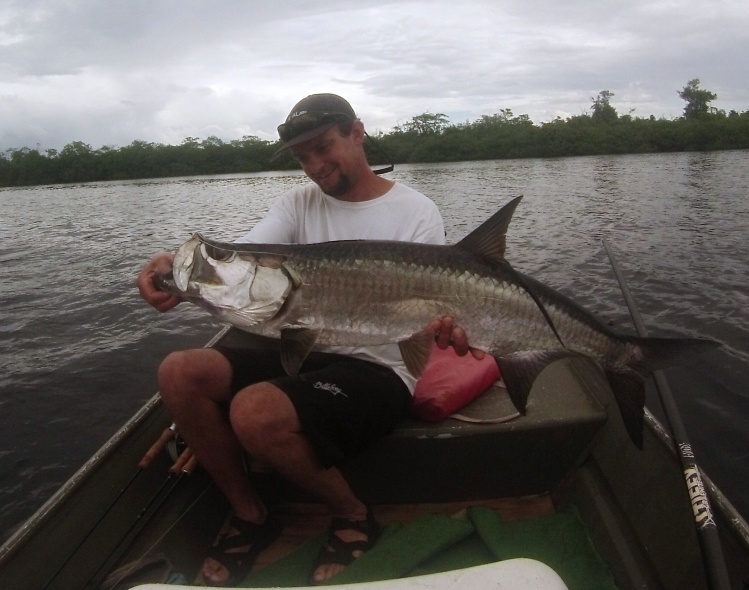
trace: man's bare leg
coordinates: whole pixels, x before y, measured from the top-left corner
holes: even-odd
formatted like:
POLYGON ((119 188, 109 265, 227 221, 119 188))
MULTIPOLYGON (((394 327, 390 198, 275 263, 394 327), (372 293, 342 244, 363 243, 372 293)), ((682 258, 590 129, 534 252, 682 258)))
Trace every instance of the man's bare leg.
MULTIPOLYGON (((285 393, 269 383, 260 383, 244 389, 232 399, 230 388, 231 380, 231 365, 221 353, 209 348, 172 353, 159 368, 159 384, 162 399, 189 446, 229 502, 235 515, 247 521, 262 523, 267 515, 266 507, 250 485, 243 468, 243 449, 271 466, 290 481, 314 494, 329 506, 333 515, 354 520, 365 520, 367 508, 355 495, 338 469, 322 467, 307 439, 300 431, 301 427, 293 406, 285 393), (227 417, 226 407, 231 399, 230 421, 227 417)), ((209 583, 220 583, 228 577, 227 569, 209 557, 203 565, 202 575, 209 583)), ((335 564, 320 567, 313 578, 317 581, 322 581, 341 571, 343 566, 335 564)), ((343 541, 366 540, 366 536, 354 530, 338 533, 343 541)))
MULTIPOLYGON (((241 444, 249 453, 272 467, 291 482, 312 493, 329 506, 333 516, 345 518, 354 521, 364 521, 367 516, 367 508, 355 495, 338 468, 324 468, 320 463, 306 436, 301 433, 301 425, 293 405, 285 393, 270 383, 260 383, 241 390, 232 402, 230 416, 232 427, 241 444)), ((344 566, 337 564, 321 565, 313 574, 313 580, 319 583, 342 571, 344 566)), ((367 540, 367 536, 356 530, 342 530, 337 535, 345 542, 367 540)), ((358 557, 361 552, 356 552, 353 556, 358 557)))
MULTIPOLYGON (((208 349, 198 349, 173 353, 167 357, 160 367, 158 376, 161 398, 190 448, 229 502, 235 515, 244 520, 263 524, 267 514, 265 505, 250 485, 244 470, 242 449, 233 432, 228 417, 228 405, 231 398, 230 388, 232 371, 228 360, 218 351, 208 349)), ((224 566, 208 557, 202 567, 201 574, 207 583, 220 584, 228 579, 229 573, 224 566)), ((228 530, 229 537, 239 532, 228 530)))

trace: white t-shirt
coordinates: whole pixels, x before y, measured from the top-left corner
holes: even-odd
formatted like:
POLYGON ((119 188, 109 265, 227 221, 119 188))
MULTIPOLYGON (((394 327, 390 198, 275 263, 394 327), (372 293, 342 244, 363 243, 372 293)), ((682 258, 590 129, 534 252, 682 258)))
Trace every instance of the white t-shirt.
MULTIPOLYGON (((252 230, 237 241, 253 243, 296 243, 303 244, 342 240, 365 239, 397 240, 441 245, 445 243, 444 223, 437 207, 429 198, 407 186, 396 182, 386 194, 373 200, 358 202, 342 201, 325 194, 317 185, 309 184, 292 189, 278 198, 271 207, 266 217, 255 225, 252 230)), ((374 362, 390 367, 400 376, 413 393, 415 379, 407 370, 403 362, 397 344, 372 347, 336 347, 318 346, 316 350, 341 354, 374 362)))
POLYGON ((271 207, 266 217, 256 224, 250 232, 237 241, 241 242, 266 243, 295 243, 304 244, 342 240, 371 239, 407 241, 422 243, 445 244, 444 223, 436 205, 424 195, 405 185, 396 182, 387 193, 376 199, 360 202, 350 202, 337 199, 323 193, 317 185, 311 184, 294 188, 277 199, 271 207))

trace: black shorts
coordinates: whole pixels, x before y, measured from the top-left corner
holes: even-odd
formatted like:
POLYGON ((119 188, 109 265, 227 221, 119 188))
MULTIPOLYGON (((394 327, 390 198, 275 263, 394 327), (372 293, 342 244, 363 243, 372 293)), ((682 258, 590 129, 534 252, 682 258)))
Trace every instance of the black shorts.
POLYGON ((408 415, 411 395, 407 387, 394 371, 381 365, 340 355, 313 352, 307 357, 297 376, 286 376, 277 350, 262 350, 232 349, 219 346, 215 348, 228 359, 233 369, 232 392, 236 393, 246 386, 260 382, 270 382, 286 393, 295 408, 304 432, 324 467, 338 466, 357 455, 371 442, 391 432, 398 423, 408 415))

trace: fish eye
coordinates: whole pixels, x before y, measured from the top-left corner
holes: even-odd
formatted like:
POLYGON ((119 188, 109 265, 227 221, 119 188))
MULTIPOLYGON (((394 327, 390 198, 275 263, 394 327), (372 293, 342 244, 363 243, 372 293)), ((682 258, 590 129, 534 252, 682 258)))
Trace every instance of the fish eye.
POLYGON ((236 256, 236 252, 229 250, 223 249, 213 246, 207 244, 203 244, 202 247, 204 256, 220 262, 231 262, 234 258, 236 256))

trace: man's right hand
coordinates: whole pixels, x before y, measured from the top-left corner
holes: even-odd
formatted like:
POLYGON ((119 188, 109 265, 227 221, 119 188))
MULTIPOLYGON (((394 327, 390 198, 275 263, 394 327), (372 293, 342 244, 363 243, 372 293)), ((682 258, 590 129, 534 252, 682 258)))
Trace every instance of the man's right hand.
POLYGON ((154 284, 154 277, 157 275, 167 275, 172 269, 174 255, 171 253, 163 252, 155 256, 141 271, 137 279, 137 286, 140 294, 143 299, 160 312, 165 312, 177 306, 183 299, 162 291, 158 290, 154 284))

